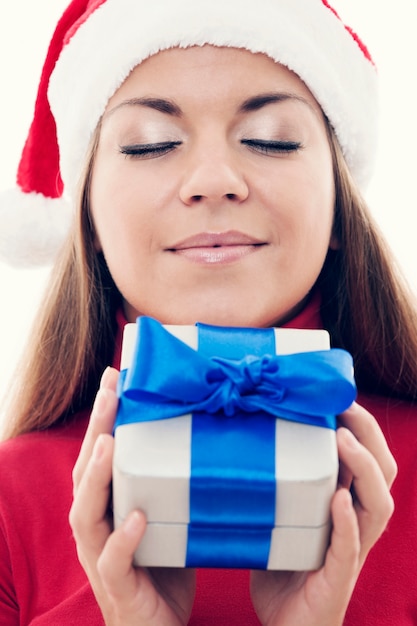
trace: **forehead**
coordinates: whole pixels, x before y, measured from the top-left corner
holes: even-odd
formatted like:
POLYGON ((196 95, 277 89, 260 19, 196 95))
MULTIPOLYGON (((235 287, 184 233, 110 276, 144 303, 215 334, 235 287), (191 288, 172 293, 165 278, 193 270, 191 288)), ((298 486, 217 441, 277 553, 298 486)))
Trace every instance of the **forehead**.
POLYGON ((105 111, 109 111, 127 99, 143 96, 161 97, 168 96, 175 100, 181 100, 185 98, 198 104, 220 101, 232 104, 241 102, 256 93, 277 92, 293 94, 307 101, 316 112, 322 114, 321 108, 304 82, 293 72, 286 67, 277 63, 265 54, 253 53, 243 49, 205 45, 186 48, 173 48, 159 52, 150 57, 134 68, 128 77, 109 101, 105 111))

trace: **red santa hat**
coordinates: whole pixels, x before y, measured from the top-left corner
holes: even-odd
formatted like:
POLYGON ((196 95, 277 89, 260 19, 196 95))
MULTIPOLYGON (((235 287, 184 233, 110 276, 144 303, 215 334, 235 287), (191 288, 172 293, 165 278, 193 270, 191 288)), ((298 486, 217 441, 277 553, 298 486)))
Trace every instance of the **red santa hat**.
POLYGON ((375 67, 366 48, 354 32, 344 24, 327 0, 120 0, 73 0, 59 22, 51 41, 40 82, 33 120, 18 168, 17 188, 0 196, 0 257, 18 266, 50 263, 63 242, 71 219, 73 202, 91 137, 110 98, 137 64, 162 49, 208 44, 241 48, 264 53, 295 72, 309 88, 332 124, 351 172, 358 185, 363 187, 370 177, 376 149, 377 85, 375 67))

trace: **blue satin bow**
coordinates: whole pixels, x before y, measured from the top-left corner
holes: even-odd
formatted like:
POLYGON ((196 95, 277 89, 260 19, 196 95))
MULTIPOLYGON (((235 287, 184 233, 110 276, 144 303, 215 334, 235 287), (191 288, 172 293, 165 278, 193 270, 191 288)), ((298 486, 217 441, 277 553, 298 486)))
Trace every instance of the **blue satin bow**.
MULTIPOLYGON (((332 428, 336 427, 335 416, 347 408, 355 400, 356 390, 353 375, 352 357, 346 352, 337 349, 280 356, 271 354, 259 356, 246 356, 239 360, 205 356, 191 348, 164 329, 160 323, 150 318, 143 317, 138 320, 138 334, 134 358, 131 367, 121 373, 119 384, 120 405, 115 427, 128 423, 164 419, 198 411, 212 414, 223 413, 227 416, 233 415, 237 410, 247 413, 263 412, 286 419, 332 428)), ((245 332, 267 332, 259 329, 249 329, 245 332)))

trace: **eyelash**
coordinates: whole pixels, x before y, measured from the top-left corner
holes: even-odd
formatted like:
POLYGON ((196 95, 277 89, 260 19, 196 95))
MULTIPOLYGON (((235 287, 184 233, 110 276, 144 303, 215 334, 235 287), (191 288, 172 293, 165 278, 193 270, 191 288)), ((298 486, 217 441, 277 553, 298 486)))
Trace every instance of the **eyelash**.
POLYGON ((155 158, 163 155, 173 150, 182 143, 178 141, 174 141, 172 142, 162 142, 146 144, 136 144, 124 146, 120 146, 120 152, 127 157, 142 159, 151 158, 155 158))
MULTIPOLYGON (((120 152, 127 157, 142 159, 149 159, 164 155, 173 150, 183 142, 178 141, 171 142, 162 142, 146 144, 136 144, 120 146, 120 152)), ((293 141, 280 141, 253 139, 242 139, 240 143, 255 151, 265 154, 287 154, 298 151, 301 147, 301 143, 293 141)))
POLYGON ((247 146, 251 149, 255 151, 260 152, 264 154, 287 154, 298 151, 302 146, 300 142, 292 141, 277 141, 271 140, 249 139, 244 139, 240 141, 242 144, 247 146))

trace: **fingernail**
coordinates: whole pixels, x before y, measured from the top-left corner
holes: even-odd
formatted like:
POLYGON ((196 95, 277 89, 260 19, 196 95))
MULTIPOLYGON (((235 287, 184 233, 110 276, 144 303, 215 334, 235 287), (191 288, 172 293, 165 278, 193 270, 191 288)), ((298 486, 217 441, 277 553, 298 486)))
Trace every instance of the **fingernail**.
POLYGON ((106 367, 106 368, 103 373, 100 382, 100 388, 105 388, 107 385, 111 369, 110 367, 106 367))
POLYGON ((107 403, 107 391, 106 389, 102 389, 100 388, 97 394, 94 404, 94 408, 93 410, 95 415, 100 415, 105 411, 107 403))
POLYGON ((128 517, 123 525, 123 529, 126 535, 133 537, 137 536, 141 526, 141 519, 139 514, 137 511, 133 511, 128 517))
POLYGON ((352 509, 353 504, 353 500, 352 495, 349 490, 346 489, 345 492, 344 507, 345 511, 350 512, 352 509))

